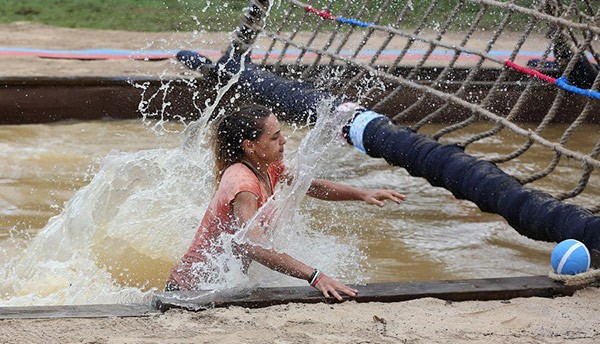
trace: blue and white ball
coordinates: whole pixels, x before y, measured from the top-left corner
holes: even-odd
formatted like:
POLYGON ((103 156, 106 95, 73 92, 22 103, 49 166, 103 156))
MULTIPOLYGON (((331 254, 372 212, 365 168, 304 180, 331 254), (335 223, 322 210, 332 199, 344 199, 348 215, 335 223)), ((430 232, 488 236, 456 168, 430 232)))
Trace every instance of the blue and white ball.
POLYGON ((574 275, 580 273, 585 272, 589 269, 591 260, 589 251, 585 245, 579 241, 574 239, 568 239, 559 243, 554 249, 551 255, 551 265, 556 273, 566 275, 574 275))

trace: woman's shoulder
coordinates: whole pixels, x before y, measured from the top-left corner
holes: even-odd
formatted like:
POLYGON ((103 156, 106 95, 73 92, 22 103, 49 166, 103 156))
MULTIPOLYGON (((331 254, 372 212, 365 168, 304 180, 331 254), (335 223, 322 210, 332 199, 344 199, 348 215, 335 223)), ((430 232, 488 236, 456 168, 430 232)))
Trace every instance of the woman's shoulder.
POLYGON ((228 179, 232 179, 236 180, 243 179, 257 179, 255 175, 245 164, 241 163, 234 163, 234 164, 226 168, 223 174, 221 181, 228 179))
POLYGON ((223 199, 227 202, 231 201, 239 192, 248 191, 257 195, 260 195, 260 182, 251 170, 243 164, 237 163, 228 167, 224 172, 218 187, 217 194, 223 201, 223 199))

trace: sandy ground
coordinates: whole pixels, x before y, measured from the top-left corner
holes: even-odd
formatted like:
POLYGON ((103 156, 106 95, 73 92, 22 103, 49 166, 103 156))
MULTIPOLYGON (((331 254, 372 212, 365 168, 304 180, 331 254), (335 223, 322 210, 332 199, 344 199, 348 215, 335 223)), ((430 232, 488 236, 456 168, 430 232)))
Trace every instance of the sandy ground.
POLYGON ((197 313, 178 310, 172 310, 160 315, 134 318, 13 320, 0 321, 0 343, 7 343, 597 343, 600 339, 600 321, 598 317, 600 304, 600 289, 590 288, 578 292, 575 296, 552 299, 540 298, 527 298, 502 301, 451 303, 435 299, 423 299, 398 303, 368 303, 316 304, 312 305, 292 304, 259 309, 248 309, 236 307, 225 309, 214 309, 197 313))
MULTIPOLYGON (((0 25, 1 40, 0 48, 27 48, 61 50, 104 49, 119 49, 146 52, 160 50, 198 50, 210 52, 209 58, 216 60, 229 45, 228 32, 193 33, 189 32, 167 33, 138 33, 121 31, 74 29, 51 27, 26 23, 0 25)), ((107 76, 171 75, 188 75, 191 73, 173 59, 145 61, 137 61, 126 59, 94 60, 72 60, 23 56, 6 56, 0 50, 0 77, 59 76, 107 76)), ((512 51, 521 33, 506 33, 494 44, 494 51, 506 53, 512 51)), ((548 42, 544 35, 534 34, 523 45, 522 51, 543 52, 547 46, 548 42)), ((466 48, 481 52, 488 43, 490 32, 474 33, 466 48)), ((382 33, 375 33, 363 48, 366 51, 376 51, 388 36, 382 33)), ((272 40, 262 36, 255 45, 256 58, 260 58, 260 52, 268 50, 272 40)), ((443 40, 449 44, 459 45, 464 35, 455 33, 448 33, 443 40)), ((429 59, 426 65, 445 66, 452 55, 429 59)), ((356 32, 343 47, 351 51, 353 45, 358 45, 363 36, 356 32)), ((385 49, 398 49, 406 44, 406 39, 397 38, 385 49)), ((471 58, 460 58, 455 66, 471 66, 478 60, 471 58)), ((303 43, 310 40, 311 33, 299 33, 294 40, 303 43)), ((421 41, 411 45, 411 49, 424 51, 430 47, 421 41)), ((406 63, 416 63, 420 57, 419 53, 413 56, 409 54, 405 57, 406 63)), ((292 54, 283 58, 283 63, 296 63, 296 55, 292 54)), ((358 54, 357 59, 365 64, 369 63, 371 56, 358 54)), ((312 63, 315 56, 309 53, 303 56, 303 63, 312 63)), ((522 57, 517 58, 516 62, 524 65, 529 57, 526 52, 522 57)), ((396 57, 380 58, 378 63, 393 63, 396 57)), ((484 66, 499 68, 499 63, 487 61, 484 66)), ((315 41, 328 41, 329 35, 321 34, 315 41)), ((279 43, 272 48, 276 51, 282 49, 283 45, 279 43)), ((434 39, 434 33, 425 33, 422 35, 434 39)), ((509 58, 507 56, 496 56, 500 59, 509 58)), ((320 61, 328 64, 327 58, 320 61)), ((277 57, 271 56, 274 62, 277 57)))
MULTIPOLYGON (((191 33, 134 33, 121 31, 74 29, 52 27, 25 23, 17 23, 6 25, 0 25, 0 32, 3 37, 0 41, 0 48, 22 48, 64 50, 103 49, 128 50, 133 51, 197 49, 222 50, 227 46, 226 35, 218 34, 205 34, 198 36, 191 33)), ((158 76, 166 70, 170 70, 174 73, 187 72, 172 59, 152 61, 137 61, 124 58, 104 60, 80 60, 45 58, 41 58, 30 56, 4 56, 0 54, 0 77, 25 77, 38 76, 55 77, 88 76, 92 77, 133 76, 144 74, 158 76)))
MULTIPOLYGON (((573 297, 516 299, 505 301, 449 303, 434 299, 424 299, 406 302, 385 304, 379 303, 358 304, 353 302, 332 305, 324 304, 307 305, 295 304, 250 310, 241 308, 215 309, 197 313, 177 310, 154 316, 134 318, 13 320, 0 321, 0 343, 266 343, 473 343, 600 343, 600 288, 589 288, 576 293, 573 297)), ((213 34, 195 38, 192 34, 136 33, 124 32, 62 29, 28 24, 0 25, 0 46, 54 49, 89 49, 93 48, 134 49, 148 46, 152 49, 187 49, 191 47, 219 50, 226 46, 224 34, 213 34)), ((186 72, 173 67, 172 61, 138 62, 125 59, 102 61, 65 60, 0 56, 0 77, 21 76, 121 76, 134 75, 144 72, 157 74, 169 67, 176 73, 186 72)))

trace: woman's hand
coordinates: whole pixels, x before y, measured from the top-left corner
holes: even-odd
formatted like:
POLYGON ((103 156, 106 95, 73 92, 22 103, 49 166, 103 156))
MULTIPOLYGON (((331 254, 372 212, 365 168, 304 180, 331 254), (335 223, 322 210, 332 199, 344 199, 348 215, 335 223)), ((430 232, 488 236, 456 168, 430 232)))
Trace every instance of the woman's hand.
POLYGON ((406 199, 406 196, 397 192, 391 190, 377 189, 374 190, 365 190, 365 194, 363 199, 367 204, 374 205, 381 207, 385 206, 383 200, 390 200, 398 204, 399 204, 406 199))
POLYGON ((349 287, 326 275, 322 273, 318 282, 313 286, 317 289, 321 291, 324 296, 328 298, 333 296, 339 301, 343 301, 343 297, 338 293, 340 292, 351 297, 356 297, 358 294, 358 290, 349 287))

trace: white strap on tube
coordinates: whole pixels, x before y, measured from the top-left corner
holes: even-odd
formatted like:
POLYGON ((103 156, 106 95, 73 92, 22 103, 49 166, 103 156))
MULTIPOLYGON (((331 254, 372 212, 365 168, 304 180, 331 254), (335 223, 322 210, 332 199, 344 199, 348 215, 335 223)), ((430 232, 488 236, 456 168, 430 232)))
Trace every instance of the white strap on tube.
POLYGON ((357 115, 353 121, 350 128, 350 138, 355 148, 361 152, 367 154, 363 145, 363 137, 364 131, 367 125, 373 120, 385 116, 369 110, 370 111, 365 111, 357 115))

